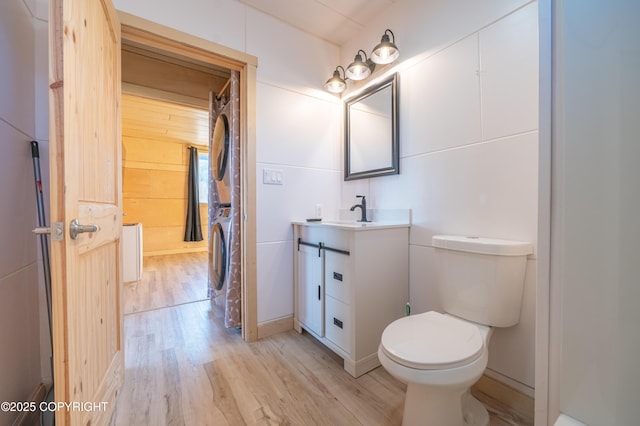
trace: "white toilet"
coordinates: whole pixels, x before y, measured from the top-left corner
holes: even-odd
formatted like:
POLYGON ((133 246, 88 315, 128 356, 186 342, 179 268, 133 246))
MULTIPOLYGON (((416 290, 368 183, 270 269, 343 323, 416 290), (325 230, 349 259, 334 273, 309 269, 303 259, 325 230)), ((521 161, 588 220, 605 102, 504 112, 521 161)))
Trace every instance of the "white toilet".
POLYGON ((488 359, 488 347, 493 327, 510 327, 519 322, 527 258, 533 251, 530 243, 483 238, 456 236, 434 236, 432 241, 438 255, 437 283, 445 315, 434 311, 398 319, 387 326, 382 335, 378 351, 380 362, 389 373, 408 385, 404 404, 403 425, 440 426, 489 425, 488 413, 482 404, 470 395, 469 389, 481 376, 486 367, 488 359))

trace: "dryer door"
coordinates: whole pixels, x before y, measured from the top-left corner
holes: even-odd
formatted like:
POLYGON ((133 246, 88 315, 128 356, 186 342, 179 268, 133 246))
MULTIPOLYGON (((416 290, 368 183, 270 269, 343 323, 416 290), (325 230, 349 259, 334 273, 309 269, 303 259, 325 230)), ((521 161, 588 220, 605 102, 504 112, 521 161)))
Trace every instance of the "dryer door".
POLYGON ((214 127, 212 145, 212 173, 214 178, 218 181, 222 181, 225 175, 227 164, 230 140, 229 121, 227 115, 223 113, 218 116, 214 127))
POLYGON ((223 228, 219 222, 217 222, 213 225, 211 242, 212 260, 212 264, 210 265, 211 283, 214 286, 215 290, 221 290, 225 282, 227 259, 226 236, 224 235, 223 228))

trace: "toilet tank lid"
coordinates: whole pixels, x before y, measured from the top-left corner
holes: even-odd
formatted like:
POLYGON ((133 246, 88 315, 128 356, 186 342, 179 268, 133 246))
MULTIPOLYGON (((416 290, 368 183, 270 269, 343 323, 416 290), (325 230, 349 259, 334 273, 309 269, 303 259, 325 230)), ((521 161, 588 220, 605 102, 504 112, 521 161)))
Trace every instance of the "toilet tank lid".
POLYGON ((524 242, 489 238, 468 236, 440 235, 432 236, 432 243, 434 247, 445 249, 490 255, 511 256, 525 256, 533 253, 533 248, 531 244, 524 242))

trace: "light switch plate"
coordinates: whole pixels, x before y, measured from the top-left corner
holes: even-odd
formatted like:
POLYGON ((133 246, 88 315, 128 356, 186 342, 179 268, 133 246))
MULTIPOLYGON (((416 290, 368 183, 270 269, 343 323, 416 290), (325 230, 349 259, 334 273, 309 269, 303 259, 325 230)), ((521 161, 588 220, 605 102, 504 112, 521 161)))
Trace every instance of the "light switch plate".
POLYGON ((263 184, 278 185, 283 185, 283 169, 269 169, 265 168, 263 171, 263 184))

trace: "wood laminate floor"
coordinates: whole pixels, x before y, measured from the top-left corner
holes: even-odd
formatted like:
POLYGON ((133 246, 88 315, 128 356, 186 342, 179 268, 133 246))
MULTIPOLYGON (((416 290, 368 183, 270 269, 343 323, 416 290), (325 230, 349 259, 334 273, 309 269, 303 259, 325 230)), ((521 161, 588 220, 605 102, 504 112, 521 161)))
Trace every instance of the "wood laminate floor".
MULTIPOLYGON (((355 379, 343 370, 341 359, 306 333, 301 335, 292 330, 251 343, 244 342, 237 329, 224 329, 220 308, 207 300, 125 315, 125 382, 111 420, 112 425, 401 425, 405 385, 394 379, 381 367, 355 379)), ((484 402, 491 411, 491 426, 528 425, 495 401, 484 398, 484 402)))
POLYGON ((132 313, 173 306, 207 299, 207 284, 208 272, 206 252, 189 253, 144 257, 143 262, 143 275, 142 280, 133 282, 125 283, 123 295, 125 315, 132 313))

